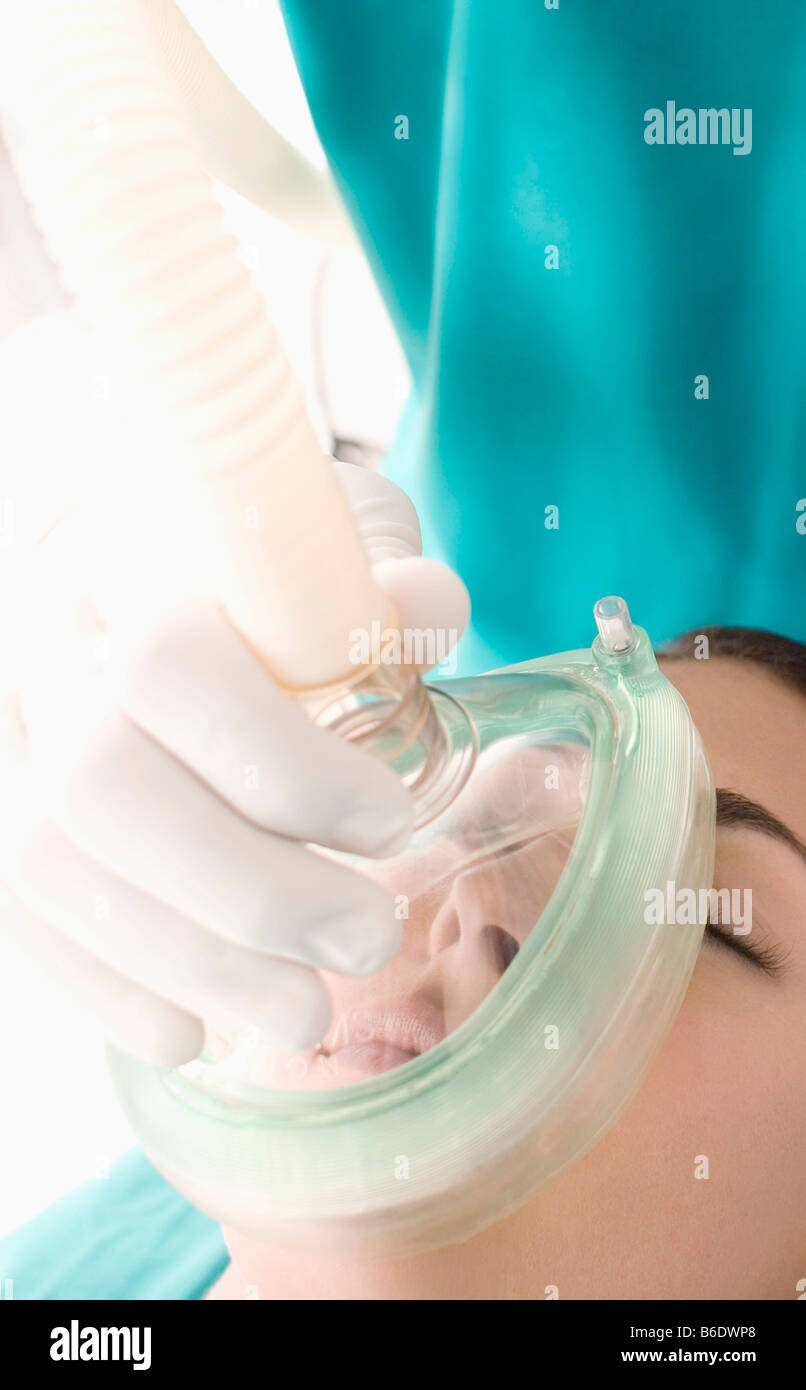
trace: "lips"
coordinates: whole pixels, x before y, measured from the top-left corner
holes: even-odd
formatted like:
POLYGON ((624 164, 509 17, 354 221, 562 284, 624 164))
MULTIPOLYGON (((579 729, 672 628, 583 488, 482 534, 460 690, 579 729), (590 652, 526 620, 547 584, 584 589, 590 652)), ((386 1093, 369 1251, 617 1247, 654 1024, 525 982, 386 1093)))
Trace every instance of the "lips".
POLYGON ((378 1039, 371 1039, 366 1042, 349 1045, 331 1054, 336 1069, 339 1074, 345 1073, 363 1076, 380 1074, 400 1066, 414 1059, 419 1054, 395 1047, 378 1039))
POLYGON ((444 1038, 444 1027, 440 1013, 422 1001, 410 998, 379 1005, 372 1009, 356 1008, 340 1016, 324 1040, 320 1055, 330 1060, 339 1074, 343 1072, 362 1076, 379 1074, 402 1065, 432 1048, 444 1038))

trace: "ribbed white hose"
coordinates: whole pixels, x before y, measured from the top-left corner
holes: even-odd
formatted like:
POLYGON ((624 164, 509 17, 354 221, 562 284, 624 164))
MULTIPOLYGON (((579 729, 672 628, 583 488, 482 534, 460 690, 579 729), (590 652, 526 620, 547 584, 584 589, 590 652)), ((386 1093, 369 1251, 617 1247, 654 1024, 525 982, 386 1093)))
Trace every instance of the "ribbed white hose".
POLYGON ((358 248, 357 240, 330 176, 313 166, 301 153, 264 119, 222 69, 173 0, 144 0, 167 64, 184 99, 192 125, 203 149, 206 166, 211 174, 288 225, 335 248, 358 248))
POLYGON ((322 453, 287 361, 215 201, 196 141, 162 58, 142 0, 27 0, 4 9, 0 27, 0 91, 10 122, 12 154, 37 218, 68 287, 102 331, 141 397, 162 456, 169 446, 170 467, 189 478, 195 505, 206 520, 214 585, 236 623, 281 681, 300 688, 336 680, 349 670, 349 631, 387 620, 385 601, 373 582, 366 556, 338 481, 322 453))

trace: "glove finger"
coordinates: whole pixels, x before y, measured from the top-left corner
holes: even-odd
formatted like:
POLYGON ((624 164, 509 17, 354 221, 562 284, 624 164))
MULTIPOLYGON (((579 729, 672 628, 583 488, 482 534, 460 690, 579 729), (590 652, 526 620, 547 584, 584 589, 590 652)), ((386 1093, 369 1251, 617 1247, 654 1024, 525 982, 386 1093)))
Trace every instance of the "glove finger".
POLYGON ((247 948, 302 961, 316 968, 360 975, 379 969, 398 950, 400 930, 392 898, 368 876, 290 839, 263 832, 214 795, 192 773, 122 715, 111 720, 51 803, 53 818, 74 844, 109 870, 207 930, 247 948))
POLYGON ((414 805, 398 777, 376 758, 313 724, 301 706, 278 688, 256 656, 216 605, 197 605, 173 614, 156 632, 122 676, 120 699, 130 717, 243 815, 264 829, 338 850, 367 855, 397 853, 411 836, 414 805))
POLYGON ((446 660, 462 636, 470 617, 470 598, 464 583, 448 566, 439 561, 426 558, 390 559, 375 566, 373 571, 381 587, 389 596, 395 607, 398 629, 402 636, 402 660, 422 673, 446 660))
POLYGON ((167 1001, 186 1014, 203 1019, 224 1030, 257 1028, 271 1046, 294 1051, 307 1049, 321 1039, 329 1024, 333 1008, 325 984, 315 972, 296 961, 284 961, 222 940, 86 857, 54 825, 44 825, 28 838, 5 877, 15 897, 56 933, 118 975, 167 1001))

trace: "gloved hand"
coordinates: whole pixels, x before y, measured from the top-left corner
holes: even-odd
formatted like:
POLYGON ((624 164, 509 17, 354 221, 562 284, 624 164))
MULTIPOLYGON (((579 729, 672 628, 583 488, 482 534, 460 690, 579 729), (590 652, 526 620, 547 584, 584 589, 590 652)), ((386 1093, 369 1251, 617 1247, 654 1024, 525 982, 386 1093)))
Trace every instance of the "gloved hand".
MULTIPOLYGON (((0 878, 8 892, 2 921, 48 958, 69 989, 97 1012, 108 1036, 127 1050, 163 1065, 176 1065, 200 1053, 204 1019, 223 1029, 257 1027, 276 1048, 299 1051, 318 1042, 330 1022, 330 1000, 318 969, 360 976, 382 967, 398 948, 400 927, 387 893, 359 872, 310 848, 311 844, 373 857, 400 852, 412 831, 412 802, 396 775, 370 755, 318 728, 273 683, 267 671, 215 604, 200 601, 181 608, 146 633, 115 678, 113 703, 98 614, 76 603, 72 629, 37 635, 46 660, 5 705, 0 727, 0 756, 7 770, 0 791, 0 878), (98 702, 95 687, 106 682, 106 696, 98 702)), ((401 627, 463 630, 470 609, 464 586, 446 566, 421 558, 417 515, 404 493, 380 476, 349 464, 337 464, 380 583, 394 600, 401 627)), ((45 605, 56 600, 60 574, 78 561, 67 520, 45 587, 45 605)))

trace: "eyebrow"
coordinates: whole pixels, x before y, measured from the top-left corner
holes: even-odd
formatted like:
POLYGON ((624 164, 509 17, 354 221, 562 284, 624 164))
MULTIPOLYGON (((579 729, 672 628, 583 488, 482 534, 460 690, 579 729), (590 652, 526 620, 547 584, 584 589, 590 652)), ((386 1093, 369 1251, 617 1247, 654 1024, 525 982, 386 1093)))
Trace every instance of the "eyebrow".
POLYGON ((716 824, 721 827, 742 827, 755 830, 772 838, 794 850, 806 864, 806 845, 787 825, 758 803, 733 790, 718 788, 716 792, 716 824))

